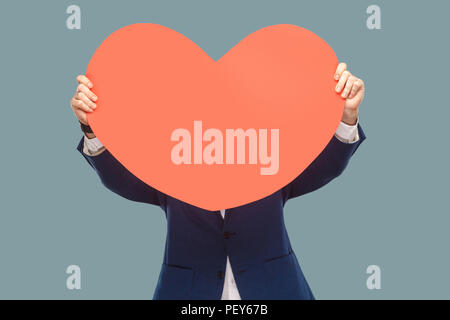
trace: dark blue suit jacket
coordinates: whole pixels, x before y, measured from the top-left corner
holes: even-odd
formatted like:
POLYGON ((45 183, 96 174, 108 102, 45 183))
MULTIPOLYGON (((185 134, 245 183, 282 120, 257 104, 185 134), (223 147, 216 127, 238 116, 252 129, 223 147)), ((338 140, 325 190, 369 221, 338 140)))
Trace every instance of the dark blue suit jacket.
POLYGON ((282 189, 260 200, 238 207, 227 209, 224 220, 218 212, 207 211, 178 200, 160 192, 142 182, 121 165, 107 150, 96 156, 89 156, 83 153, 83 138, 77 148, 95 170, 106 187, 121 196, 131 200, 160 206, 166 214, 168 225, 164 259, 156 290, 153 299, 220 299, 223 288, 227 254, 230 261, 237 286, 242 299, 314 299, 313 295, 291 247, 284 221, 283 208, 287 200, 313 191, 323 186, 342 173, 354 152, 365 138, 362 128, 358 126, 360 140, 354 143, 346 144, 333 137, 323 151, 302 174, 282 189))

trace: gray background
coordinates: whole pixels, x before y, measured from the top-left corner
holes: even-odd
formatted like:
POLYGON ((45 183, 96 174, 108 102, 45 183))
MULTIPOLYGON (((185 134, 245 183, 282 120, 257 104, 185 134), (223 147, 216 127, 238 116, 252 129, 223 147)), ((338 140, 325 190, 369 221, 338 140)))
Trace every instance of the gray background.
POLYGON ((316 297, 322 299, 450 298, 450 278, 448 194, 449 162, 447 122, 450 114, 447 100, 449 77, 448 17, 450 1, 274 1, 227 0, 187 1, 22 1, 1 1, 0 10, 1 55, 0 64, 1 141, 0 216, 0 298, 106 298, 151 298, 162 262, 166 224, 162 210, 148 205, 133 203, 110 192, 102 186, 94 172, 75 149, 81 134, 68 103, 76 87, 75 76, 84 72, 91 56, 103 39, 120 27, 138 22, 151 22, 165 25, 191 38, 216 60, 249 33, 267 25, 289 23, 308 28, 326 40, 334 49, 340 60, 348 63, 351 71, 366 81, 367 91, 360 113, 360 121, 368 137, 343 175, 319 191, 288 202, 285 213, 292 244, 316 297), (366 7, 371 4, 380 4, 382 12, 382 30, 369 31, 366 27, 366 7), (82 268, 82 290, 66 290, 66 268, 71 263, 82 268), (66 29, 66 7, 71 4, 80 5, 82 12, 82 30, 66 29), (382 290, 366 289, 366 267, 372 264, 380 265, 382 272, 382 290))

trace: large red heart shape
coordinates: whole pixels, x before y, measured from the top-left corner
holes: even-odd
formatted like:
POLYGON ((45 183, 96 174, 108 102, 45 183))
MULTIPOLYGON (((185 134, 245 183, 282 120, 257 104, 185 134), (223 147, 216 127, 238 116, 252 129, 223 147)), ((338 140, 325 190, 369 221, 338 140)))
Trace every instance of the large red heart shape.
POLYGON ((247 36, 216 62, 190 39, 175 31, 157 24, 134 24, 120 29, 109 36, 98 48, 90 61, 86 74, 94 84, 93 90, 98 96, 97 109, 89 115, 89 122, 98 138, 115 157, 134 175, 149 185, 175 198, 207 210, 217 210, 235 207, 258 200, 275 192, 299 176, 324 148, 336 130, 343 112, 344 100, 334 91, 335 81, 333 77, 338 61, 331 47, 317 35, 301 27, 283 24, 266 27, 247 36), (229 138, 230 148, 226 149, 227 129, 237 132, 250 135, 241 141, 229 138), (174 139, 173 132, 177 130, 191 135, 174 139), (206 162, 208 147, 210 159, 214 155, 215 162, 206 162), (186 161, 174 162, 173 153, 186 161), (220 163, 220 157, 231 161, 220 163), (265 130, 267 140, 261 139, 265 130), (270 135, 278 131, 278 138, 270 135), (238 149, 239 143, 247 149, 238 149), (241 162, 237 160, 241 151, 241 162))

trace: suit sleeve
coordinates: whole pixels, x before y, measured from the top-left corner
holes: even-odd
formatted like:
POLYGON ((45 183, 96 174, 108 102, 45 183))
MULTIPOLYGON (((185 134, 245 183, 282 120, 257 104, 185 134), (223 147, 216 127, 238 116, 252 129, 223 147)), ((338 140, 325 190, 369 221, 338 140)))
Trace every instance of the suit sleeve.
POLYGON ((164 209, 166 202, 166 195, 149 186, 135 176, 130 172, 116 159, 112 155, 108 150, 105 150, 99 154, 94 156, 90 156, 83 152, 84 140, 84 135, 83 137, 78 145, 77 149, 87 161, 91 167, 95 170, 104 186, 115 193, 125 198, 133 201, 151 204, 160 206, 164 209))
POLYGON ((358 130, 359 140, 353 143, 346 143, 341 141, 334 136, 330 141, 325 148, 313 162, 296 178, 293 181, 283 188, 283 193, 286 201, 290 199, 303 195, 316 190, 325 185, 338 176, 343 172, 352 156, 366 137, 360 125, 358 123, 358 130))

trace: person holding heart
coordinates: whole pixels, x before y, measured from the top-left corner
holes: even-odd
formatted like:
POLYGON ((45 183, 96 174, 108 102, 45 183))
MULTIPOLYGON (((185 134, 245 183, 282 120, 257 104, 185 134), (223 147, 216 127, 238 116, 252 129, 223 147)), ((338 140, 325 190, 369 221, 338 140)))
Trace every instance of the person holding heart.
POLYGON ((168 221, 167 235, 164 259, 153 299, 216 299, 233 300, 248 299, 253 300, 276 299, 315 299, 313 294, 304 276, 289 240, 283 217, 283 208, 286 201, 321 188, 342 173, 354 153, 366 137, 358 121, 358 109, 364 97, 365 86, 363 81, 350 73, 345 63, 339 63, 334 76, 336 83, 335 91, 345 100, 345 106, 341 122, 334 136, 315 160, 295 179, 277 192, 260 200, 238 207, 212 212, 188 204, 163 193, 144 183, 120 164, 102 144, 89 126, 87 114, 95 111, 98 98, 93 92, 94 84, 84 75, 77 76, 78 86, 75 94, 71 101, 71 106, 80 124, 84 134, 77 148, 99 176, 103 184, 112 191, 130 200, 160 206, 165 213, 168 221))

